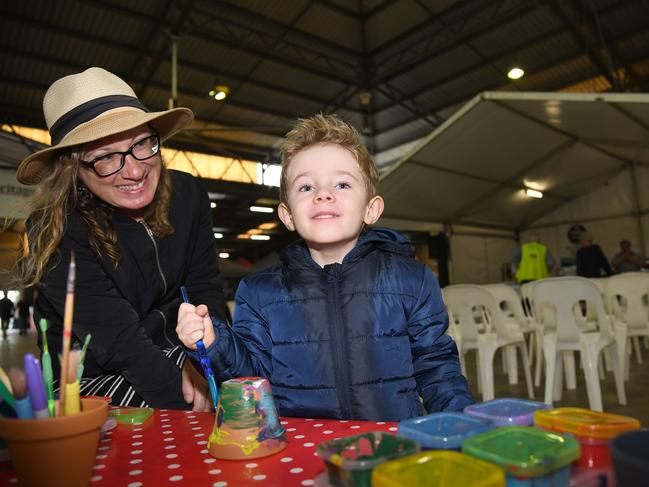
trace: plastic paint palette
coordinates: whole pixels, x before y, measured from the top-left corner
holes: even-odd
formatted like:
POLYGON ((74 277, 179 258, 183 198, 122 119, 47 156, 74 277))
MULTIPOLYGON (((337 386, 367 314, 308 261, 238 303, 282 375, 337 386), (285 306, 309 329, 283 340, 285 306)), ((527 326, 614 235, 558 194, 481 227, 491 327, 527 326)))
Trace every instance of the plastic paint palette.
POLYGON ((505 486, 505 475, 503 469, 497 466, 467 455, 452 451, 429 451, 387 462, 376 467, 372 474, 372 487, 410 487, 421 486, 452 487, 462 486, 481 487, 500 487, 505 486))
POLYGON ((469 437, 489 430, 495 427, 492 421, 455 412, 442 412, 440 413, 433 413, 426 416, 401 421, 398 426, 398 433, 405 437, 418 441, 423 448, 432 449, 459 450, 464 440, 469 437))
POLYGON ((570 478, 570 464, 580 457, 580 444, 570 435, 565 436, 531 427, 512 426, 499 428, 468 438, 464 443, 462 449, 464 453, 498 465, 507 472, 507 487, 540 487, 544 486, 561 487, 568 486, 570 478))
POLYGON ((338 439, 322 443, 317 447, 317 454, 324 460, 330 484, 336 487, 370 487, 372 471, 374 467, 389 460, 414 454, 420 451, 419 443, 409 439, 383 432, 371 432, 338 439))
POLYGON ((522 399, 503 398, 501 399, 496 399, 468 406, 464 409, 464 413, 473 416, 493 421, 496 426, 532 426, 534 418, 534 413, 539 410, 549 409, 552 407, 546 403, 522 399))
POLYGON ((123 408, 111 409, 108 414, 111 417, 115 418, 118 424, 140 425, 150 419, 154 411, 152 408, 132 408, 123 408))
POLYGON ((544 411, 539 411, 534 414, 534 425, 546 430, 570 433, 576 436, 581 445, 581 457, 577 465, 579 468, 606 469, 611 467, 611 459, 609 447, 609 440, 624 432, 640 429, 640 422, 634 418, 620 415, 594 411, 582 408, 557 408, 544 411))

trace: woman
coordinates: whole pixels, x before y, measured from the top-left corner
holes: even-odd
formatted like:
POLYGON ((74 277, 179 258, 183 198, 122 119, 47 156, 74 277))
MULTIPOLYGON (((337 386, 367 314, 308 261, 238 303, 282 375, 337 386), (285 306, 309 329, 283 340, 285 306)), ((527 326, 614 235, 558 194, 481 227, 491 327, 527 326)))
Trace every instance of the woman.
POLYGON ((151 113, 143 106, 127 83, 99 67, 56 80, 45 94, 43 108, 53 145, 28 157, 19 166, 16 179, 25 184, 40 184, 31 202, 27 231, 28 251, 18 264, 23 286, 38 285, 34 314, 37 324, 42 317, 48 320, 47 340, 57 378, 66 289, 66 280, 71 251, 75 252, 76 272, 73 342, 81 343, 91 333, 81 388, 81 395, 109 395, 115 405, 187 408, 190 403, 194 410, 208 410, 210 406, 205 381, 184 358, 175 332, 181 285, 186 285, 191 298, 208 305, 217 316, 225 317, 225 307, 218 272, 209 200, 191 175, 166 169, 160 153, 161 141, 190 125, 194 115, 186 107, 151 113))

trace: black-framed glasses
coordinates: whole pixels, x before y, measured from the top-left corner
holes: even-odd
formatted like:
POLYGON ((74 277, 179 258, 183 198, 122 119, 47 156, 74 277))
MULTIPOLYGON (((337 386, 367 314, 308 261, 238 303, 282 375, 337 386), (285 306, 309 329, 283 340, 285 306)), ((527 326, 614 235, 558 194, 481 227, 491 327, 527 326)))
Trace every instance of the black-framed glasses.
POLYGON ((156 133, 136 141, 126 152, 114 152, 102 155, 90 161, 86 161, 80 160, 79 162, 91 169, 100 177, 106 177, 118 172, 124 167, 126 155, 130 155, 138 161, 144 161, 158 154, 160 150, 160 138, 156 133))

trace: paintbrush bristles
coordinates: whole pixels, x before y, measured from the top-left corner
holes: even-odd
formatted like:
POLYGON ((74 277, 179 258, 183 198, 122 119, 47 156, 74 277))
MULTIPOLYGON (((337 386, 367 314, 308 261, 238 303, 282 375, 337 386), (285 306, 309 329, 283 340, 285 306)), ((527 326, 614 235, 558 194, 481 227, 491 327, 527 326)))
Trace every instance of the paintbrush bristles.
POLYGON ((66 297, 64 313, 63 341, 61 366, 60 385, 59 408, 59 415, 65 415, 65 384, 67 383, 68 371, 68 365, 70 349, 70 344, 72 325, 74 302, 74 291, 76 271, 75 256, 73 249, 71 252, 66 291, 66 297))
POLYGON ((23 371, 14 367, 9 370, 9 377, 12 385, 13 391, 13 395, 15 399, 23 399, 27 394, 27 390, 25 376, 23 371))
POLYGON ((77 381, 77 374, 78 366, 80 362, 80 358, 81 350, 72 350, 69 354, 68 366, 67 375, 67 384, 73 383, 77 381))

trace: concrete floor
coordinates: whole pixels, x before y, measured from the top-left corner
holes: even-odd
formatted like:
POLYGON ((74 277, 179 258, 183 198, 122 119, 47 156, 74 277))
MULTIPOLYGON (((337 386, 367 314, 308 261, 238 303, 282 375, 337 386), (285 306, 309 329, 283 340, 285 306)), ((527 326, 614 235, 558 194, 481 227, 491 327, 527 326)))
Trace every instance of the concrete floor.
MULTIPOLYGON (((649 352, 643 347, 644 360, 643 364, 637 364, 633 355, 630 365, 630 380, 625 383, 628 406, 622 406, 617 403, 617 399, 612 372, 608 372, 604 381, 599 382, 602 388, 604 411, 620 414, 637 418, 645 427, 649 425, 649 352)), ((22 366, 23 354, 31 352, 38 356, 38 350, 36 344, 36 333, 32 328, 27 335, 20 336, 17 330, 11 329, 7 340, 0 339, 0 365, 6 372, 11 367, 22 366)), ((523 374, 520 369, 518 384, 509 385, 506 374, 502 372, 500 353, 495 358, 495 397, 508 397, 527 398, 527 392, 523 374)), ((555 406, 571 406, 588 408, 588 402, 583 374, 578 368, 577 379, 577 388, 573 390, 564 390, 562 400, 556 403, 555 406)), ((468 353, 467 358, 467 374, 472 393, 477 401, 481 401, 481 397, 478 393, 475 370, 475 358, 473 353, 468 353)), ((542 379, 541 387, 535 389, 535 399, 542 401, 544 392, 542 379)))

